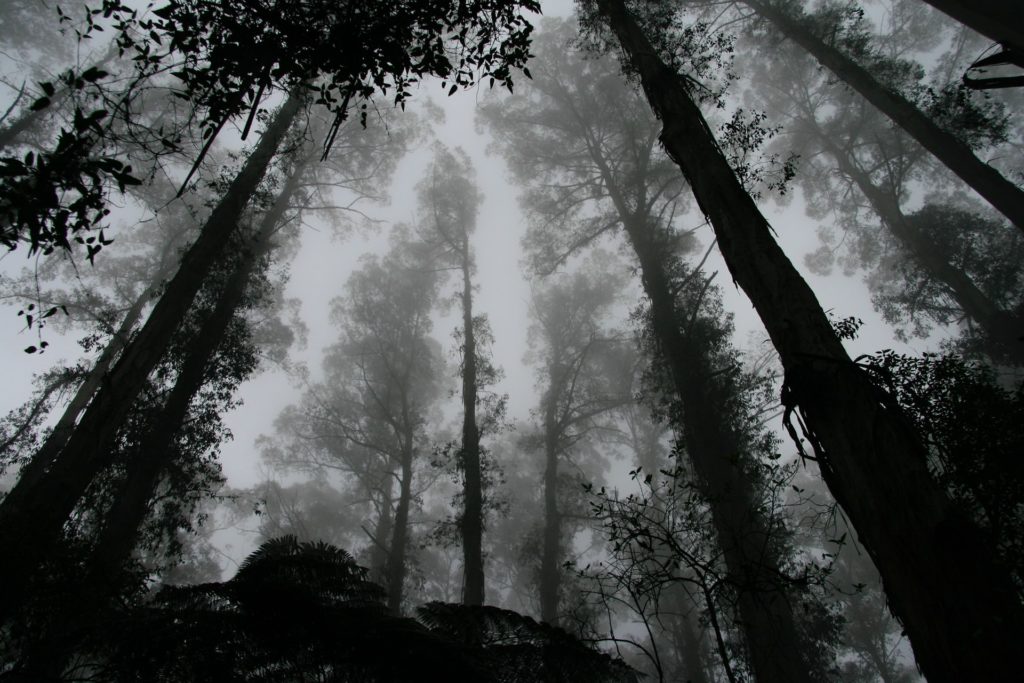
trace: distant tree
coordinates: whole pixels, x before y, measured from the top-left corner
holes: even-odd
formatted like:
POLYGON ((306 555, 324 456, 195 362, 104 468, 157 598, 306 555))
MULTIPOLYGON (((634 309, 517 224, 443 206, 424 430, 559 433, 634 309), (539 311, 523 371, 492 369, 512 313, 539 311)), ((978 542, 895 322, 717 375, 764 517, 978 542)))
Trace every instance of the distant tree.
POLYGON ((494 370, 486 360, 478 338, 486 323, 486 317, 474 313, 472 275, 476 266, 470 242, 482 197, 475 184, 473 167, 464 152, 453 153, 440 146, 426 176, 417 186, 424 241, 437 253, 438 263, 445 263, 461 275, 459 301, 462 324, 458 333, 461 344, 461 393, 463 414, 462 435, 456 461, 464 479, 463 506, 459 519, 464 558, 464 604, 481 606, 486 598, 483 555, 484 493, 480 417, 482 387, 491 381, 494 370))
POLYGON ((889 60, 871 45, 862 26, 850 27, 838 22, 834 13, 827 11, 815 16, 807 16, 803 11, 772 0, 741 0, 784 36, 798 44, 838 78, 856 91, 984 198, 1024 232, 1024 191, 976 156, 972 148, 979 140, 963 136, 960 130, 952 129, 941 120, 952 106, 972 106, 967 95, 951 90, 943 102, 926 102, 924 93, 905 92, 906 83, 893 78, 909 66, 889 60), (927 110, 929 103, 935 108, 927 110))
POLYGON ((650 307, 651 336, 672 387, 666 389, 681 404, 674 424, 710 503, 717 536, 727 559, 729 577, 739 589, 738 617, 743 622, 754 670, 766 680, 806 681, 810 664, 804 661, 790 604, 778 581, 782 574, 779 556, 772 547, 776 521, 763 517, 743 456, 746 438, 732 425, 744 416, 732 412, 731 359, 715 356, 717 347, 728 334, 705 308, 712 277, 682 264, 679 256, 694 245, 691 234, 677 229, 686 183, 657 145, 658 125, 644 104, 605 60, 585 59, 565 48, 568 32, 565 27, 539 40, 539 52, 545 57, 526 92, 486 111, 516 174, 527 184, 532 239, 527 248, 545 268, 566 260, 581 247, 620 227, 639 266, 640 279, 650 307))
MULTIPOLYGON (((810 64, 802 68, 786 62, 798 76, 779 78, 777 67, 785 60, 774 55, 757 68, 754 84, 773 110, 789 119, 789 134, 783 139, 801 155, 808 170, 798 176, 816 216, 835 218, 818 229, 826 243, 809 260, 816 268, 828 268, 836 254, 847 269, 866 268, 875 270, 869 279, 876 306, 894 325, 909 322, 914 334, 925 335, 935 323, 947 325, 968 321, 965 343, 1001 362, 1020 363, 1024 356, 1024 322, 1018 309, 1023 297, 1017 265, 1024 243, 1018 233, 969 205, 960 207, 931 191, 923 208, 912 212, 903 208, 917 183, 931 185, 937 182, 922 150, 866 103, 821 78, 810 64), (881 235, 873 217, 881 221, 881 235)), ((961 119, 954 112, 946 112, 953 121, 961 119)))
POLYGON ((531 345, 542 395, 540 408, 537 412, 545 464, 543 478, 544 522, 539 585, 541 619, 553 625, 561 624, 561 599, 562 565, 565 561, 564 532, 560 501, 565 495, 559 466, 599 424, 600 418, 619 405, 632 400, 632 396, 611 382, 605 364, 609 359, 609 347, 619 343, 612 332, 606 330, 602 319, 615 302, 620 285, 603 267, 601 273, 581 271, 569 276, 552 276, 536 286, 532 299, 531 345))
POLYGON ((788 423, 797 414, 831 491, 843 507, 882 574, 894 612, 903 621, 923 671, 934 680, 960 680, 982 676, 996 679, 1014 676, 1015 649, 1024 625, 1024 614, 1008 574, 979 537, 977 527, 929 476, 924 445, 890 398, 847 355, 814 294, 773 239, 770 227, 730 166, 698 106, 700 93, 679 69, 688 69, 684 54, 666 55, 653 44, 650 36, 662 41, 664 34, 641 25, 622 0, 599 0, 586 6, 595 27, 606 26, 622 50, 623 63, 641 82, 645 95, 664 124, 660 139, 671 158, 678 164, 715 231, 720 249, 733 278, 751 299, 780 356, 786 379, 782 394, 788 423))

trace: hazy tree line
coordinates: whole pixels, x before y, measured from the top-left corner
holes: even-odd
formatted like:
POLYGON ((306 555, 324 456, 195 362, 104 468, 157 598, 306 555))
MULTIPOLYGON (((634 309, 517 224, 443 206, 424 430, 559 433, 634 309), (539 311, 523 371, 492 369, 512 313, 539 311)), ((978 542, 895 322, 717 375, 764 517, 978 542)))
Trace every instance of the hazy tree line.
POLYGON ((37 375, 32 395, 0 421, 0 678, 7 680, 406 680, 917 681, 1016 680, 1015 651, 1024 633, 1022 413, 1024 201, 1015 77, 985 77, 992 64, 1020 65, 1024 41, 998 2, 579 1, 573 19, 539 19, 534 0, 207 3, 176 0, 146 10, 115 0, 78 8, 17 0, 0 7, 0 40, 11 64, 36 67, 7 81, 0 130, 0 231, 8 252, 0 293, 32 340, 25 353, 45 353, 57 335, 78 339, 83 358, 37 375), (469 154, 438 142, 419 82, 449 96, 483 85, 476 122, 506 165, 525 220, 522 270, 530 290, 524 362, 532 369, 537 403, 526 418, 509 415, 491 321, 505 314, 482 306, 479 264, 486 197, 469 154), (823 306, 764 215, 771 203, 800 202, 821 240, 804 261, 812 273, 863 274, 874 305, 897 339, 941 340, 940 352, 914 356, 887 350, 853 358, 847 350, 864 323, 823 306), (317 367, 294 360, 308 332, 287 286, 305 228, 329 225, 341 250, 354 232, 379 238, 330 299, 331 339, 317 367), (266 480, 251 489, 228 488, 218 458, 244 383, 268 368, 288 375, 298 393, 255 444, 266 480), (225 579, 214 535, 219 525, 251 530, 256 550, 225 579), (729 285, 749 299, 771 342, 756 347, 736 337, 729 285), (412 156, 427 160, 417 183, 386 196, 399 165, 412 156), (384 226, 370 206, 411 206, 406 222, 384 226))

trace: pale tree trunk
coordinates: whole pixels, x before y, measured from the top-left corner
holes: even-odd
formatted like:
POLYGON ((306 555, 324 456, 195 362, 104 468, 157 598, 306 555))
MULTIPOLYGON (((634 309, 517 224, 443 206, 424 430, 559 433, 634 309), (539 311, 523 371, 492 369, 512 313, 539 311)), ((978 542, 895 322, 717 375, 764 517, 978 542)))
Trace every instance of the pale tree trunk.
POLYGON ((680 75, 666 65, 620 0, 598 0, 598 7, 623 48, 628 64, 638 72, 645 94, 664 126, 660 139, 689 182, 700 207, 713 226, 721 252, 733 277, 751 300, 780 355, 785 372, 783 401, 788 411, 796 412, 804 425, 826 483, 847 514, 882 575, 893 611, 903 624, 924 674, 932 681, 1013 680, 1020 674, 1017 662, 1024 618, 1014 585, 982 533, 931 478, 926 466, 927 452, 896 404, 848 357, 815 296, 772 237, 771 228, 735 176, 680 75))
POLYGON ((483 605, 485 596, 484 573, 482 551, 482 531, 483 521, 482 498, 482 479, 480 449, 480 434, 476 419, 477 391, 477 361, 472 308, 472 285, 470 275, 470 257, 468 237, 463 236, 460 255, 463 280, 462 305, 464 332, 462 395, 464 414, 461 457, 464 477, 464 509, 461 524, 464 564, 464 582, 463 603, 469 605, 483 605))
POLYGON ((380 506, 380 513, 371 539, 373 543, 373 549, 371 553, 371 579, 382 585, 387 584, 388 568, 389 545, 393 532, 393 516, 392 509, 394 476, 389 464, 379 492, 381 501, 380 506))
POLYGON ((7 498, 0 505, 0 546, 18 551, 9 552, 0 566, 0 622, 6 620, 21 603, 32 574, 59 543, 64 525, 78 501, 96 475, 109 463, 113 443, 131 407, 215 264, 223 258, 242 213, 265 174, 280 144, 303 105, 304 95, 293 94, 273 119, 256 148, 209 217, 200 235, 184 256, 178 271, 138 334, 124 350, 86 410, 78 426, 56 457, 45 448, 36 456, 53 462, 47 474, 29 490, 7 498))
POLYGON ((1024 21, 1022 21, 1022 8, 1018 0, 923 0, 935 8, 975 31, 1006 47, 1024 55, 1024 21))
POLYGON ((838 78, 861 95, 903 130, 1020 229, 1024 233, 1024 191, 1001 175, 999 171, 978 158, 970 148, 951 133, 944 130, 906 98, 878 81, 865 69, 835 48, 827 44, 812 32, 803 21, 788 14, 768 0, 741 0, 776 27, 781 33, 804 49, 838 78))
POLYGON ((951 264, 946 255, 937 250, 933 241, 906 218, 894 196, 873 183, 867 173, 858 167, 850 155, 837 147, 823 136, 823 144, 836 160, 841 172, 853 181, 868 200, 883 223, 918 263, 937 281, 943 284, 961 310, 981 328, 992 344, 991 351, 998 361, 1000 354, 1015 365, 1024 365, 1024 321, 1012 313, 1001 308, 979 289, 967 273, 951 264))
POLYGON ((401 457, 401 473, 399 498, 396 510, 388 564, 388 608, 393 615, 400 616, 404 590, 404 582, 406 570, 406 559, 408 540, 409 517, 412 498, 412 480, 413 476, 412 465, 414 453, 414 436, 411 432, 404 435, 401 457))

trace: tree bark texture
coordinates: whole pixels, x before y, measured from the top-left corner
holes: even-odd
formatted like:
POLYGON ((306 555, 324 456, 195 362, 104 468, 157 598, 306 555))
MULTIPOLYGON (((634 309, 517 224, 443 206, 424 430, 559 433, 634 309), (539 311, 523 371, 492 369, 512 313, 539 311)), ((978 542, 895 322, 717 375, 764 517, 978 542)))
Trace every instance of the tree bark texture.
POLYGON ((109 461, 111 446, 133 402, 162 356, 168 343, 216 262, 223 258, 242 213, 265 174, 280 144, 303 105, 303 94, 292 94, 271 122, 256 148, 209 217, 199 237, 185 255, 177 272, 141 330, 124 350, 86 410, 79 425, 56 457, 44 447, 36 456, 53 462, 46 475, 22 495, 6 498, 0 506, 0 546, 18 550, 9 554, 0 566, 0 582, 5 588, 0 595, 0 621, 8 619, 24 597, 24 590, 33 572, 59 542, 63 526, 88 485, 109 461))
POLYGON ((797 414, 815 452, 823 476, 836 500, 842 505, 882 575, 894 614, 902 621, 924 674, 932 681, 1013 680, 1019 673, 1017 662, 1024 618, 1016 590, 981 531, 954 505, 927 472, 925 449, 894 401, 871 382, 868 376, 849 359, 815 296, 772 237, 770 227, 735 176, 681 77, 664 63, 620 0, 598 0, 598 7, 623 48, 627 62, 639 73, 645 94, 664 126, 660 139, 689 182, 700 207, 713 226, 720 250, 734 279, 750 298, 781 357, 785 372, 783 402, 787 410, 797 414))
POLYGON ((463 236, 460 255, 463 280, 462 305, 464 336, 462 395, 464 414, 461 457, 464 479, 464 508, 461 524, 464 564, 464 582, 463 603, 467 605, 484 605, 485 589, 482 544, 483 510, 480 435, 476 417, 477 393, 477 355, 473 324, 471 266, 468 236, 463 236))
POLYGON ((774 25, 781 33, 811 54, 815 59, 877 108, 1020 229, 1024 233, 1024 191, 1006 178, 996 169, 979 159, 970 148, 951 133, 944 130, 906 98, 876 80, 869 72, 835 48, 827 44, 814 34, 801 19, 793 17, 766 0, 741 0, 774 25))

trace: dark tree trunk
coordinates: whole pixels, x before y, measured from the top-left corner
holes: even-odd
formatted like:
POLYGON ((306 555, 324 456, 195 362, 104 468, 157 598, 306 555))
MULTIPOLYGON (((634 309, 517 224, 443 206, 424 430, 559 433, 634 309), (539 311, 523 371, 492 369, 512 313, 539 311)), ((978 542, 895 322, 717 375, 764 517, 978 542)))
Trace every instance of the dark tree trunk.
POLYGON ((539 585, 541 620, 553 625, 558 625, 560 596, 561 522, 558 509, 558 471, 559 445, 556 410, 556 398, 557 394, 556 379, 552 377, 545 408, 544 431, 545 468, 543 484, 544 504, 544 520, 540 579, 539 585))
POLYGON ((1024 55, 1024 24, 1022 20, 1020 3, 1014 0, 923 0, 935 8, 975 31, 1024 55))
POLYGON ((108 464, 113 442, 132 404, 165 351, 168 343, 216 262, 223 258, 242 213, 263 177, 280 144, 303 104, 304 96, 294 93, 276 115, 253 152, 207 221, 200 235, 184 257, 178 271, 137 336, 125 349, 86 410, 79 425, 56 457, 45 448, 36 456, 53 462, 47 474, 28 490, 7 498, 0 505, 0 547, 18 550, 8 553, 0 568, 0 623, 8 618, 21 602, 28 582, 36 568, 53 550, 59 541, 63 527, 81 496, 99 471, 108 464))
POLYGON ((133 303, 123 318, 120 325, 105 347, 96 362, 81 383, 56 424, 37 454, 19 472, 19 487, 11 491, 11 495, 17 491, 22 494, 31 490, 45 474, 54 457, 67 442, 74 429, 76 422, 100 386, 114 360, 125 346, 139 321, 146 304, 153 295, 153 288, 148 288, 133 303), (43 454, 50 456, 44 459, 43 454))
POLYGON ((413 434, 405 434, 401 460, 400 493, 395 515, 388 567, 388 608, 393 615, 400 616, 404 590, 404 582, 406 570, 406 556, 408 541, 409 516, 412 496, 412 465, 414 453, 413 434))
MULTIPOLYGON (((1024 233, 1024 191, 976 156, 971 149, 952 134, 944 130, 906 98, 879 82, 865 69, 815 35, 800 19, 793 17, 766 0, 741 0, 771 23, 788 38, 802 47, 846 84, 856 91, 889 118, 1020 229, 1024 233)), ((1021 24, 1018 17, 1013 26, 1021 24)))
POLYGON ((464 562, 464 586, 463 603, 469 605, 483 605, 485 594, 482 542, 483 512, 482 507, 482 480, 480 446, 480 435, 476 420, 477 388, 477 359, 472 310, 472 286, 470 274, 470 255, 468 237, 463 237, 460 256, 463 281, 462 306, 464 333, 462 392, 464 415, 461 458, 464 477, 464 510, 461 522, 464 562))
POLYGON ((1024 365, 1024 321, 1010 312, 1002 309, 977 287, 966 273, 949 262, 946 255, 937 250, 933 241, 907 220, 894 196, 873 183, 867 173, 858 168, 850 156, 823 137, 825 146, 837 161, 840 171, 854 182, 865 196, 886 227, 933 278, 944 285, 961 310, 981 328, 992 344, 992 352, 997 360, 1006 360, 1016 365, 1024 365))
POLYGON ((149 505, 162 477, 172 465, 177 451, 173 443, 188 413, 189 405, 207 380, 206 370, 244 298, 247 287, 262 258, 272 247, 271 238, 281 224, 292 197, 298 187, 301 169, 295 169, 273 206, 264 217, 255 235, 241 245, 236 265, 224 284, 214 308, 189 344, 186 357, 165 404, 128 465, 125 479, 106 518, 82 581, 65 603, 66 615, 61 621, 63 632, 42 640, 43 647, 29 660, 27 671, 44 672, 55 677, 61 674, 78 641, 81 629, 88 628, 90 619, 103 610, 122 586, 122 569, 135 547, 140 529, 149 511, 149 505))
MULTIPOLYGON (((737 594, 737 614, 748 643, 753 671, 761 683, 795 683, 812 681, 802 651, 790 603, 783 586, 779 558, 775 549, 779 532, 758 510, 757 495, 741 465, 744 446, 738 434, 726 424, 729 412, 726 397, 711 381, 715 371, 699 331, 683 332, 689 326, 677 312, 660 247, 647 224, 628 219, 623 222, 640 263, 643 286, 651 303, 652 323, 661 352, 668 363, 682 407, 682 436, 702 492, 710 504, 712 520, 725 559, 727 578, 737 594)), ((692 320, 695 312, 686 314, 692 320)))
POLYGON ((828 487, 845 510, 883 577, 893 611, 902 621, 924 674, 932 681, 1013 680, 1020 674, 1017 663, 1024 619, 1016 590, 981 531, 955 506, 928 473, 924 447, 896 405, 849 359, 815 296, 772 237, 770 227, 735 176, 681 77, 666 65, 619 0, 597 0, 602 13, 619 40, 630 66, 638 71, 645 94, 665 126, 660 139, 689 182, 700 207, 713 225, 720 250, 734 279, 750 298, 781 357, 785 372, 784 405, 802 419, 828 487))

